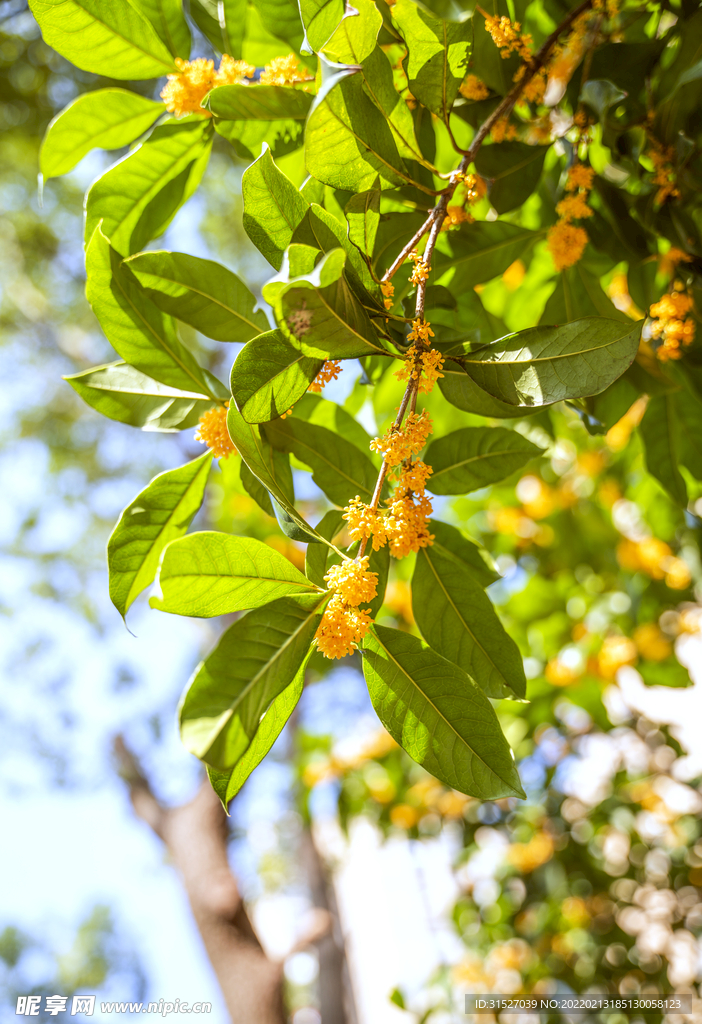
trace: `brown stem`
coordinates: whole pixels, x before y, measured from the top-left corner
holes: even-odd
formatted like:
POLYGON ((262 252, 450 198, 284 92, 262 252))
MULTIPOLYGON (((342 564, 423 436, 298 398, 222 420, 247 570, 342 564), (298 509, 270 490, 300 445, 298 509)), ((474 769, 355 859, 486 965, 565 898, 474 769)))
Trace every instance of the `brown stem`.
POLYGON ((391 279, 426 232, 429 230, 436 215, 437 204, 430 213, 427 219, 421 227, 404 247, 391 266, 387 269, 382 278, 382 281, 387 281, 391 279))

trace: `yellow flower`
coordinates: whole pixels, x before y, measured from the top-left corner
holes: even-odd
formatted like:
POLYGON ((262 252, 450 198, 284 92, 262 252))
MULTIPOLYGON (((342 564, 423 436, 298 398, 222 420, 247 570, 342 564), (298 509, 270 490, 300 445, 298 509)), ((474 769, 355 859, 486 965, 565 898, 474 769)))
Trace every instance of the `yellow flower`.
POLYGON ((381 284, 381 291, 384 297, 384 305, 387 310, 393 307, 394 285, 389 281, 383 281, 381 284))
POLYGON ((565 187, 567 191, 576 191, 579 187, 587 191, 591 190, 595 173, 593 168, 580 163, 575 163, 569 170, 567 182, 565 187))
POLYGON ((425 445, 428 436, 432 430, 432 422, 424 409, 421 414, 409 413, 403 429, 390 428, 382 438, 374 438, 370 445, 371 450, 381 454, 389 467, 397 465, 414 454, 418 454, 425 445))
POLYGON ((586 194, 580 192, 567 196, 557 204, 556 211, 562 220, 568 222, 574 219, 581 219, 589 217, 593 215, 593 211, 587 204, 586 194))
POLYGON ((436 380, 444 376, 441 372, 444 362, 444 358, 438 350, 418 351, 414 343, 407 352, 404 364, 394 375, 400 380, 405 381, 410 379, 418 380, 418 393, 430 393, 433 389, 436 380))
POLYGON ((462 96, 469 100, 478 101, 487 98, 489 94, 489 89, 475 74, 467 74, 459 89, 462 96))
POLYGON ((413 341, 419 341, 427 345, 429 344, 429 337, 433 337, 434 333, 430 327, 430 323, 420 318, 415 318, 412 322, 412 329, 408 335, 408 340, 413 341))
POLYGON ((328 603, 314 638, 314 642, 321 653, 329 659, 337 659, 352 654, 367 633, 372 623, 372 619, 367 611, 345 604, 340 594, 335 594, 328 603))
POLYGON ((460 179, 464 185, 466 190, 465 202, 472 206, 487 195, 487 182, 481 176, 471 173, 465 175, 460 179))
POLYGON ((323 366, 309 386, 307 390, 313 393, 320 393, 325 385, 329 382, 337 379, 342 369, 340 361, 337 360, 325 361, 323 366))
POLYGON ((459 226, 463 223, 472 223, 474 219, 462 206, 455 205, 447 207, 446 214, 441 226, 441 231, 446 231, 459 226))
POLYGON ((497 144, 505 140, 512 140, 517 138, 518 133, 515 125, 509 123, 507 118, 500 118, 492 126, 490 130, 491 140, 497 144))
POLYGON ((513 50, 518 53, 527 60, 531 55, 531 35, 521 35, 521 25, 518 21, 512 22, 509 17, 496 15, 485 17, 485 28, 490 34, 496 46, 502 50, 502 57, 506 59, 513 50))
POLYGON ((403 497, 410 492, 417 494, 423 494, 426 486, 426 482, 433 472, 433 468, 419 459, 417 459, 403 466, 397 486, 394 493, 394 497, 398 498, 403 497))
POLYGON ((160 93, 168 111, 178 116, 195 112, 210 117, 210 112, 202 108, 201 103, 210 90, 220 85, 233 84, 253 76, 255 68, 243 61, 236 61, 225 53, 221 60, 219 69, 215 73, 213 60, 198 58, 191 62, 176 57, 176 66, 180 69, 177 74, 168 75, 166 85, 160 93))
POLYGON ((693 303, 692 296, 681 290, 676 290, 663 296, 660 301, 651 305, 650 314, 653 319, 651 326, 651 335, 653 339, 660 340, 660 344, 656 349, 656 357, 662 361, 682 358, 682 348, 689 346, 694 339, 696 330, 695 321, 688 315, 692 309, 693 303))
POLYGON ((232 442, 227 429, 227 411, 229 402, 224 405, 216 406, 208 410, 200 417, 198 429, 194 435, 195 439, 207 445, 213 452, 215 458, 226 458, 237 450, 232 442))
POLYGON ((348 506, 344 509, 343 518, 348 522, 349 534, 352 540, 368 539, 372 537, 373 550, 377 550, 385 545, 387 541, 385 518, 379 510, 364 503, 357 494, 350 502, 348 506))
POLYGON ((314 80, 305 69, 300 67, 299 60, 293 52, 288 55, 275 58, 266 66, 260 77, 260 85, 287 86, 314 80))
POLYGON ((365 556, 357 561, 347 559, 338 565, 334 565, 329 569, 324 578, 331 590, 336 591, 344 602, 351 605, 358 605, 363 602, 371 601, 377 592, 378 574, 368 571, 369 557, 365 556))
POLYGON ((414 250, 409 253, 409 259, 415 264, 410 277, 410 282, 415 286, 426 281, 429 274, 429 267, 419 255, 417 251, 414 250))
POLYGON ((423 495, 416 499, 406 496, 393 501, 390 506, 390 519, 388 525, 388 532, 390 552, 396 558, 406 557, 410 553, 431 545, 435 536, 429 533, 428 520, 433 510, 430 499, 423 495))
POLYGON ((549 229, 547 240, 547 246, 552 255, 556 269, 560 271, 577 263, 583 253, 588 241, 588 236, 584 229, 563 221, 559 221, 549 229))

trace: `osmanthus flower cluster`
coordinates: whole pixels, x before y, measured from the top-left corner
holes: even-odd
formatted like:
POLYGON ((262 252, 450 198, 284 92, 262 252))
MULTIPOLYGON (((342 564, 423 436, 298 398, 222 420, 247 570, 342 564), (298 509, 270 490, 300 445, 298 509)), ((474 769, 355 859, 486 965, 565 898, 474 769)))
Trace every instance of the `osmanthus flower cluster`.
MULTIPOLYGON (((161 95, 167 110, 178 117, 193 113, 211 117, 211 112, 202 106, 202 101, 211 90, 219 86, 248 83, 256 75, 256 68, 246 61, 235 59, 224 53, 216 70, 212 59, 198 58, 192 61, 176 58, 177 74, 169 74, 161 95)), ((283 57, 274 58, 262 71, 259 79, 260 85, 292 86, 314 80, 300 64, 294 53, 283 57)))
POLYGON ((237 449, 233 443, 227 428, 227 415, 229 404, 228 402, 223 405, 214 406, 205 412, 200 418, 198 428, 194 436, 196 440, 207 445, 215 457, 225 459, 232 453, 236 453, 237 449))
POLYGON ((587 201, 594 180, 594 169, 578 162, 570 168, 565 188, 568 194, 555 207, 560 219, 548 231, 547 245, 557 270, 562 270, 577 263, 582 256, 588 241, 588 235, 584 228, 573 224, 572 220, 581 220, 592 216, 593 212, 587 201))
MULTIPOLYGON (((250 1, 252 17, 232 23, 233 4, 198 23, 197 52, 191 55, 192 12, 174 3, 158 18, 153 5, 102 4, 104 19, 86 18, 76 29, 68 6, 29 0, 48 44, 89 73, 104 73, 104 53, 114 54, 108 72, 128 84, 81 95, 52 121, 40 153, 44 180, 66 173, 97 144, 125 153, 90 186, 85 201, 86 295, 116 355, 114 362, 73 375, 69 383, 95 410, 124 424, 151 431, 195 431, 206 452, 150 482, 116 526, 108 548, 111 599, 122 616, 152 582, 160 587, 152 605, 167 613, 208 617, 243 613, 223 634, 208 668, 195 674, 181 712, 184 742, 210 767, 223 800, 229 800, 297 701, 312 648, 332 659, 361 648, 370 697, 400 741, 443 783, 485 800, 522 792, 490 699, 526 696, 522 658, 487 590, 496 577, 487 553, 451 522, 454 498, 497 486, 541 455, 543 438, 561 429, 561 403, 621 455, 639 432, 650 471, 681 508, 697 497, 699 458, 691 439, 700 416, 692 298, 700 287, 700 259, 693 236, 702 137, 694 113, 678 101, 694 63, 684 43, 702 30, 687 4, 677 14, 632 0, 623 18, 612 0, 587 0, 546 17, 539 0, 520 6, 519 20, 478 10, 453 22, 404 0, 388 7, 366 0, 349 16, 311 0, 250 1), (156 248, 180 207, 199 190, 220 187, 206 171, 214 143, 240 166, 242 228, 261 260, 237 252, 239 271, 195 255, 156 248), (205 498, 212 461, 237 453, 237 473, 223 472, 218 485, 235 502, 243 489, 263 518, 246 537, 231 533, 233 520, 207 506, 217 529, 187 531, 205 498), (394 663, 412 678, 418 700, 412 729, 388 676, 394 663), (391 628, 392 602, 374 618, 397 574, 405 590, 402 629, 391 628), (362 366, 345 403, 331 401, 326 384, 362 366), (607 288, 625 273, 629 318, 611 307, 607 288), (383 428, 366 448, 360 421, 371 406, 383 428), (444 697, 462 701, 469 691, 476 701, 468 717, 441 705, 444 697), (598 105, 604 79, 623 96, 612 109, 598 105), (325 499, 298 486, 306 470, 325 499), (636 309, 652 314, 644 344, 636 309), (446 522, 434 515, 432 495, 441 495, 446 522), (96 128, 80 147, 74 142, 86 123, 96 128), (285 554, 271 542, 273 530, 285 534, 285 554), (240 686, 243 699, 231 714, 231 694, 240 686), (257 277, 262 259, 272 267, 267 281, 257 277), (253 291, 238 272, 257 274, 253 291), (659 416, 671 441, 663 451, 659 416), (676 246, 690 254, 673 266, 676 246)), ((541 551, 553 542, 550 526, 497 500, 484 520, 501 524, 489 544, 541 551)), ((575 483, 558 491, 563 515, 582 499, 575 483)), ((686 580, 679 564, 666 561, 661 586, 686 580)))

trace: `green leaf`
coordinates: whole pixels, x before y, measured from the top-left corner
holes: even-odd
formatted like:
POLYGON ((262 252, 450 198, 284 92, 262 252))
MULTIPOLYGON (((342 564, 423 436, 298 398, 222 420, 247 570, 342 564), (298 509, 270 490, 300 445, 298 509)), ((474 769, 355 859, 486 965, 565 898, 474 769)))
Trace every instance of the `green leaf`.
POLYGON ((185 465, 158 475, 149 484, 122 513, 108 541, 107 552, 110 596, 113 603, 123 617, 134 600, 155 578, 161 553, 169 542, 183 535, 201 506, 212 460, 212 454, 209 450, 199 458, 185 465))
POLYGON ((248 23, 248 0, 222 0, 222 5, 220 9, 224 15, 225 52, 236 59, 241 59, 243 43, 247 33, 248 23))
POLYGON ((489 599, 466 566, 456 559, 446 557, 432 546, 418 551, 412 583, 412 606, 418 628, 432 648, 470 674, 489 697, 525 697, 526 683, 521 656, 517 647, 502 625, 489 599))
MULTIPOLYGON (((342 560, 324 544, 310 544, 306 550, 305 574, 314 584, 320 587, 326 587, 324 576, 327 570, 331 559, 338 563, 342 560)), ((325 514, 316 527, 316 531, 322 536, 331 541, 343 530, 346 525, 341 511, 337 509, 331 509, 325 514)))
POLYGON ((86 93, 76 98, 50 122, 40 148, 40 169, 45 179, 66 174, 92 149, 99 148, 110 150, 123 147, 145 132, 164 111, 163 105, 140 95, 120 88, 109 88, 86 93))
POLYGON ((182 0, 130 0, 149 20, 159 36, 173 56, 188 59, 190 55, 191 41, 191 33, 184 15, 182 0))
POLYGON ((625 371, 635 358, 640 338, 642 322, 635 324, 594 317, 588 317, 562 326, 533 328, 510 335, 464 357, 463 365, 477 384, 494 397, 514 406, 540 406, 562 400, 593 395, 602 391, 625 371))
POLYGON ((114 420, 149 431, 172 432, 195 426, 201 416, 213 403, 213 399, 194 392, 189 393, 165 385, 147 376, 123 361, 93 368, 64 378, 86 403, 103 415, 114 420))
POLYGON ((246 751, 258 730, 261 719, 273 702, 296 678, 307 657, 321 617, 326 596, 317 594, 296 598, 284 597, 242 617, 225 632, 216 647, 197 668, 183 696, 179 711, 181 736, 186 749, 209 765, 220 770, 235 767, 246 751))
POLYGON ((304 34, 297 0, 256 0, 255 6, 264 26, 271 35, 288 43, 293 50, 299 53, 303 42, 304 34))
POLYGON ((98 227, 93 235, 86 253, 87 286, 86 295, 101 326, 110 343, 124 360, 147 376, 181 391, 196 392, 211 398, 222 397, 214 394, 211 380, 177 337, 174 321, 158 309, 145 294, 129 269, 122 265, 119 257, 98 227))
POLYGON ((252 474, 247 465, 243 460, 240 463, 240 480, 244 489, 254 500, 265 513, 275 519, 275 512, 270 494, 257 477, 252 474))
POLYGON ((269 546, 257 540, 217 532, 205 531, 191 534, 170 543, 165 549, 158 578, 163 596, 150 599, 151 606, 169 613, 199 617, 211 617, 260 606, 283 596, 307 593, 316 589, 286 558, 269 546))
POLYGON ((382 17, 373 0, 355 0, 324 47, 324 52, 328 59, 339 64, 360 65, 374 51, 382 22, 382 17))
POLYGON ((434 262, 437 278, 453 267, 449 288, 455 294, 500 275, 518 258, 523 259, 542 234, 505 221, 479 222, 443 234, 437 247, 434 262))
MULTIPOLYGON (((317 203, 311 203, 306 215, 296 229, 293 238, 293 245, 302 244, 326 254, 336 248, 341 248, 347 256, 344 273, 356 296, 362 304, 371 307, 374 303, 380 313, 382 307, 380 302, 381 294, 378 284, 371 275, 366 262, 348 236, 346 226, 334 216, 317 203)), ((313 271, 314 263, 308 268, 297 270, 296 275, 292 274, 292 247, 289 251, 290 261, 289 277, 302 275, 313 271)))
POLYGON ((566 269, 559 274, 555 289, 547 301, 540 323, 545 325, 554 323, 563 324, 586 317, 599 316, 631 323, 630 318, 616 308, 603 290, 597 277, 579 262, 574 266, 566 269))
POLYGON ((463 494, 505 479, 532 459, 541 454, 542 450, 517 432, 500 427, 467 427, 431 441, 423 460, 434 469, 426 486, 433 494, 463 494))
POLYGON ((500 579, 500 575, 496 570, 493 560, 487 550, 464 536, 462 532, 455 527, 438 520, 431 519, 429 529, 434 538, 432 546, 435 551, 444 558, 455 560, 463 566, 482 587, 486 587, 500 579))
POLYGON ((683 478, 679 470, 680 456, 680 431, 676 411, 678 396, 675 394, 655 396, 650 398, 639 428, 644 445, 647 470, 655 477, 678 504, 686 507, 688 502, 687 489, 683 478))
POLYGON ((260 481, 274 499, 274 510, 277 516, 280 507, 286 513, 288 518, 294 523, 307 541, 319 541, 320 537, 294 506, 294 496, 292 486, 292 477, 288 458, 277 451, 261 435, 259 427, 244 420, 235 403, 231 402, 228 409, 227 425, 230 436, 251 473, 260 481))
POLYGON ((307 43, 315 53, 321 50, 332 35, 344 16, 345 0, 300 0, 299 6, 307 43))
POLYGON ((208 94, 207 105, 215 116, 227 120, 256 120, 271 121, 287 119, 304 120, 308 113, 313 97, 308 93, 287 86, 231 84, 217 87, 208 94))
MULTIPOLYGON (((466 372, 462 365, 452 360, 447 360, 443 368, 443 377, 439 379, 439 386, 443 395, 452 405, 464 411, 484 416, 496 418, 513 418, 515 414, 514 406, 500 401, 481 388, 466 372)), ((526 414, 521 410, 522 415, 526 414)))
POLYGON ((411 178, 401 156, 386 117, 368 96, 364 88, 364 78, 352 69, 344 68, 331 74, 316 96, 307 121, 305 136, 305 161, 308 172, 324 184, 351 192, 361 192, 376 187, 386 189, 405 184, 411 178))
POLYGON ((285 420, 277 420, 265 425, 265 435, 272 445, 280 450, 293 453, 300 461, 311 468, 313 480, 333 503, 342 507, 357 494, 365 501, 369 501, 374 489, 378 474, 370 459, 352 443, 325 428, 292 417, 285 420))
POLYGON ((364 671, 372 703, 383 725, 412 758, 448 786, 480 799, 495 799, 507 796, 524 796, 511 753, 489 701, 466 673, 434 652, 418 639, 401 631, 375 626, 365 638, 363 656, 364 671))
POLYGON ((270 750, 296 708, 305 684, 306 661, 301 667, 295 679, 275 697, 270 707, 263 717, 246 752, 233 767, 222 771, 207 766, 207 771, 213 789, 226 809, 227 805, 237 794, 251 774, 261 763, 270 750))
POLYGON ((378 226, 380 221, 380 190, 374 189, 352 196, 345 208, 345 213, 348 223, 348 236, 351 242, 366 256, 371 257, 374 249, 378 226))
POLYGON ((244 173, 242 180, 243 212, 243 225, 252 242, 277 270, 281 268, 284 252, 290 243, 295 229, 304 217, 309 205, 290 180, 275 164, 268 149, 244 173))
POLYGON ((237 358, 232 369, 231 386, 233 396, 245 420, 251 423, 265 423, 287 412, 304 393, 323 365, 322 361, 309 358, 292 346, 279 331, 275 330, 259 336, 244 347, 237 358))
POLYGON ((371 437, 352 415, 346 410, 337 404, 324 398, 321 395, 307 392, 297 403, 294 410, 294 418, 303 420, 327 428, 354 444, 365 454, 369 452, 371 437))
POLYGON ((392 7, 392 15, 408 47, 408 52, 403 64, 408 77, 409 90, 416 99, 444 121, 448 121, 449 114, 461 83, 466 74, 472 29, 470 19, 462 22, 446 21, 433 17, 426 11, 410 0, 400 0, 392 7))
POLYGON ((286 270, 263 287, 263 296, 273 307, 277 324, 286 338, 305 355, 318 359, 347 359, 376 354, 386 354, 367 313, 352 291, 344 275, 347 257, 342 249, 333 249, 323 257, 311 273, 288 280, 286 270))
POLYGON ((147 18, 130 3, 115 3, 102 0, 31 0, 30 8, 40 26, 44 41, 64 57, 83 70, 102 75, 107 72, 111 78, 134 80, 159 77, 165 74, 178 72, 172 57, 147 18))
MULTIPOLYGON (((224 20, 221 16, 224 12, 224 7, 220 5, 220 0, 188 0, 188 7, 191 18, 216 51, 223 52, 228 52, 228 33, 226 32, 224 20)), ((241 55, 232 53, 235 58, 241 55)), ((244 16, 244 27, 246 24, 246 17, 244 16)))
POLYGON ((289 719, 299 700, 303 690, 306 663, 304 663, 291 683, 274 700, 262 718, 248 748, 234 767, 222 772, 207 766, 208 776, 213 787, 226 809, 228 803, 240 790, 250 775, 269 752, 289 719))
POLYGON ((179 208, 196 189, 207 165, 211 148, 211 132, 207 121, 202 117, 194 115, 180 120, 171 119, 156 127, 147 140, 95 181, 87 193, 86 204, 85 237, 88 242, 99 222, 115 249, 123 255, 130 255, 164 231, 179 208))
POLYGON ((194 327, 203 334, 216 340, 230 342, 245 342, 268 330, 269 326, 265 313, 261 310, 254 312, 256 299, 245 284, 232 272, 216 262, 181 253, 162 251, 147 251, 130 258, 125 263, 146 291, 149 297, 161 310, 194 327))
POLYGON ((522 205, 537 188, 549 146, 533 146, 514 141, 507 141, 502 143, 482 147, 476 157, 475 164, 478 173, 488 180, 490 202, 500 215, 522 205))
POLYGON ((215 131, 229 142, 235 150, 236 155, 248 163, 257 159, 265 149, 269 147, 272 157, 277 159, 297 150, 302 146, 304 122, 299 120, 285 119, 266 121, 262 120, 238 121, 214 119, 215 131))

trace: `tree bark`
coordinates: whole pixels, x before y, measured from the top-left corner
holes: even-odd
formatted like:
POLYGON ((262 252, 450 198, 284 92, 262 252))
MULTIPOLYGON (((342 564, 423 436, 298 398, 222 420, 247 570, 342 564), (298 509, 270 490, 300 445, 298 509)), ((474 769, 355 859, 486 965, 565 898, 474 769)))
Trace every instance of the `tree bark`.
POLYGON ((114 743, 121 776, 128 785, 135 813, 162 839, 183 882, 198 929, 222 991, 232 1024, 285 1024, 287 1017, 284 1006, 282 964, 268 958, 254 931, 228 863, 226 817, 220 801, 206 779, 193 801, 176 808, 166 808, 158 801, 140 767, 120 737, 114 743))

